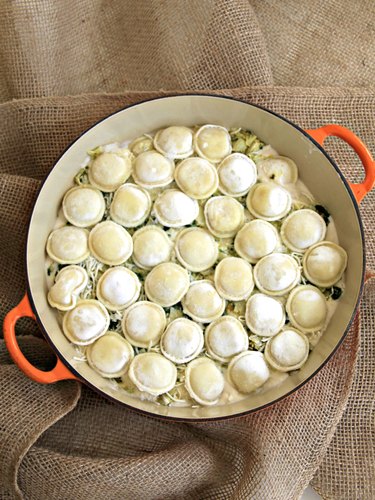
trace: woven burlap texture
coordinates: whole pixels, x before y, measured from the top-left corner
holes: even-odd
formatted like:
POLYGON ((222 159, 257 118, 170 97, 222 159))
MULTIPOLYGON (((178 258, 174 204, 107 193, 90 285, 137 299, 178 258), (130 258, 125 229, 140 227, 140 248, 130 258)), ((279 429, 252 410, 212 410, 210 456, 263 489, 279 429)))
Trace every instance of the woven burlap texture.
MULTIPOLYGON (((362 332, 356 323, 334 357, 317 376, 291 397, 268 409, 241 419, 211 424, 172 424, 145 417, 111 403, 89 390, 75 382, 65 382, 46 387, 31 382, 12 364, 2 344, 0 358, 1 395, 0 402, 0 498, 53 499, 167 499, 171 498, 288 500, 298 498, 316 472, 314 484, 326 498, 369 499, 375 494, 375 488, 368 467, 373 451, 371 447, 374 358, 373 317, 374 286, 370 282, 361 311, 362 332), (340 433, 330 443, 347 402, 352 384, 354 388, 350 401, 355 404, 347 408, 339 427, 340 433), (366 359, 366 371, 354 371, 361 332, 360 368, 366 359), (358 413, 358 401, 368 401, 358 413), (344 460, 347 469, 341 469, 340 460, 344 460), (354 419, 357 425, 355 430, 350 426, 354 419)), ((27 221, 39 182, 47 173, 65 146, 87 127, 102 117, 128 104, 152 97, 158 94, 131 92, 126 94, 82 96, 14 101, 0 106, 1 153, 0 157, 1 185, 0 210, 2 280, 0 286, 2 315, 17 303, 25 288, 23 257, 27 221)), ((372 91, 260 88, 224 91, 229 95, 266 106, 308 129, 333 121, 349 126, 374 150, 375 95, 372 91)), ((326 145, 348 178, 358 180, 363 174, 357 157, 344 143, 334 139, 326 145)), ((23 347, 34 362, 51 366, 52 357, 41 340, 27 335, 34 327, 27 321, 19 326, 23 347)), ((370 236, 373 229, 372 211, 374 196, 370 195, 361 206, 366 232, 370 236)), ((374 239, 368 237, 368 265, 374 267, 374 239)))
POLYGON ((122 1, 83 0, 79 1, 21 0, 14 2, 0 0, 0 102, 16 98, 77 94, 85 92, 186 88, 192 89, 209 88, 214 89, 255 85, 270 85, 274 79, 276 85, 307 86, 365 86, 374 83, 375 63, 374 39, 375 29, 375 3, 371 0, 313 0, 302 2, 298 0, 172 0, 122 1))
POLYGON ((375 2, 371 0, 307 0, 303 1, 299 0, 249 0, 254 9, 266 41, 275 85, 312 87, 319 86, 367 86, 374 85, 375 67, 375 52, 374 48, 375 28, 375 2))
POLYGON ((113 92, 136 89, 145 90, 187 88, 191 89, 239 87, 249 85, 267 85, 272 83, 271 71, 264 40, 252 8, 247 0, 150 0, 144 1, 124 0, 118 1, 84 0, 79 1, 21 0, 14 2, 0 0, 0 60, 2 70, 0 74, 0 102, 16 98, 77 94, 85 92, 113 92))

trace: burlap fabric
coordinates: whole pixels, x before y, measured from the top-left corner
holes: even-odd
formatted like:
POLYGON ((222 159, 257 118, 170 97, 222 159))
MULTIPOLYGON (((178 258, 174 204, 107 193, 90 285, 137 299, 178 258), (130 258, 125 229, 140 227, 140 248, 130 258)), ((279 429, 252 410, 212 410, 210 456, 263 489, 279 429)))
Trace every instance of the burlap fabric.
MULTIPOLYGON (((145 417, 110 403, 75 382, 67 382, 45 387, 31 382, 12 364, 1 346, 0 457, 2 498, 13 498, 15 490, 29 499, 148 498, 222 498, 297 499, 321 464, 313 482, 326 498, 371 498, 375 490, 369 464, 373 451, 370 440, 374 382, 373 305, 375 285, 369 282, 361 312, 361 329, 360 368, 366 363, 365 371, 354 371, 360 333, 356 324, 335 357, 317 376, 296 394, 271 408, 245 418, 213 424, 171 424, 145 417), (348 398, 354 374, 354 384, 351 399, 334 441, 329 445, 348 398)), ((0 106, 0 119, 3 141, 1 147, 1 262, 3 273, 1 284, 2 313, 20 300, 24 287, 22 256, 27 218, 40 178, 45 175, 64 146, 86 127, 103 116, 127 104, 156 95, 152 92, 17 101, 0 106)), ((375 94, 370 92, 328 90, 322 91, 289 90, 280 88, 225 91, 230 95, 269 107, 305 127, 314 127, 332 121, 348 125, 374 149, 375 94)), ((343 142, 333 141, 327 147, 349 178, 361 176, 361 168, 355 156, 343 142)), ((21 342, 31 358, 47 363, 52 363, 42 340, 25 335, 21 342)), ((371 234, 373 195, 369 195, 361 209, 367 233, 371 234)), ((368 264, 374 266, 374 239, 368 238, 368 264)), ((20 334, 27 334, 29 325, 23 325, 20 334)))
POLYGON ((0 4, 0 61, 5 71, 0 71, 0 101, 16 98, 76 94, 86 92, 114 92, 126 89, 145 90, 187 88, 191 89, 240 87, 247 85, 267 85, 273 82, 263 36, 252 8, 247 0, 119 0, 113 1, 91 0, 60 0, 20 0, 13 2, 2 0, 0 4))
MULTIPOLYGON (((259 500, 288 500, 298 497, 313 477, 313 484, 325 498, 370 499, 375 496, 372 405, 375 399, 374 307, 375 283, 369 280, 361 310, 361 329, 358 320, 333 360, 317 376, 296 394, 273 407, 245 418, 214 424, 171 424, 148 418, 112 404, 75 382, 62 382, 48 387, 31 382, 14 366, 0 340, 0 498, 53 499, 254 498, 259 500)), ((26 225, 40 182, 66 145, 93 122, 126 105, 164 92, 139 92, 131 89, 205 89, 272 85, 272 73, 265 42, 252 6, 245 0, 100 1, 0 1, 0 100, 37 96, 0 105, 0 318, 20 300, 25 288, 23 260, 26 225), (39 98, 59 94, 60 95, 129 89, 126 93, 39 98)), ((259 103, 282 114, 304 127, 312 128, 330 122, 340 123, 353 129, 374 150, 375 92, 369 90, 312 90, 267 87, 223 91, 253 103, 259 103)), ((305 18, 296 3, 287 1, 292 10, 283 10, 280 2, 252 2, 266 36, 273 71, 281 81, 307 85, 324 82, 314 79, 325 61, 320 57, 310 76, 298 47, 307 49, 313 38, 321 48, 326 46, 331 25, 323 25, 325 37, 316 36, 320 19, 329 15, 322 2, 312 2, 317 10, 310 24, 307 4, 304 6, 305 18), (272 28, 270 23, 284 23, 294 35, 289 44, 280 35, 284 29, 272 28), (279 46, 289 47, 281 53, 269 33, 278 29, 279 46), (310 26, 307 34, 303 32, 303 25, 310 26)), ((53 358, 31 321, 21 321, 18 326, 22 349, 37 366, 52 367, 53 358)), ((339 140, 327 140, 327 147, 349 179, 358 179, 363 174, 357 156, 339 140)), ((372 211, 375 197, 372 194, 363 203, 361 210, 368 238, 368 268, 375 268, 372 211)), ((349 45, 344 46, 347 56, 339 83, 362 84, 361 80, 355 80, 357 61, 354 55, 356 48, 349 45)), ((363 0, 351 24, 354 28, 368 2, 363 0)), ((366 51, 367 79, 374 70, 370 52, 366 51)), ((334 53, 342 61, 343 45, 336 44, 334 53)), ((342 27, 347 26, 345 17, 339 17, 342 27)), ((348 1, 342 10, 353 11, 348 1)), ((364 14, 371 31, 371 16, 364 14)))
POLYGON ((76 94, 86 92, 114 92, 126 89, 227 88, 248 85, 286 85, 311 87, 316 86, 366 86, 374 84, 375 62, 374 38, 375 30, 375 3, 371 0, 304 0, 282 0, 158 0, 136 1, 66 0, 53 2, 49 0, 19 0, 12 2, 0 1, 0 101, 18 98, 76 94))
POLYGON ((375 84, 375 52, 374 48, 375 28, 375 2, 371 0, 284 0, 280 1, 270 0, 249 0, 254 9, 266 41, 275 85, 312 87, 319 86, 356 86, 367 87, 375 84))

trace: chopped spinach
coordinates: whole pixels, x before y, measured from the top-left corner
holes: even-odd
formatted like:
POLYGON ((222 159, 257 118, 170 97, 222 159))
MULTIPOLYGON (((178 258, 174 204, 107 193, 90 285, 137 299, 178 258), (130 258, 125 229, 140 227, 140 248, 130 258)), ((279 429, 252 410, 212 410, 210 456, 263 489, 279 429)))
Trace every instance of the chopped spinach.
POLYGON ((112 321, 112 320, 110 321, 109 330, 116 330, 119 324, 119 323, 118 319, 117 321, 112 321))
POLYGON ((327 226, 329 224, 330 220, 330 214, 324 206, 317 204, 319 205, 315 205, 315 209, 319 215, 323 218, 327 226))
POLYGON ((334 286, 326 288, 321 288, 322 293, 324 294, 327 299, 337 300, 342 296, 343 292, 342 288, 341 288, 337 286, 334 286))
POLYGON ((338 300, 341 296, 343 292, 343 291, 340 287, 334 286, 331 289, 331 293, 330 295, 333 300, 338 300))

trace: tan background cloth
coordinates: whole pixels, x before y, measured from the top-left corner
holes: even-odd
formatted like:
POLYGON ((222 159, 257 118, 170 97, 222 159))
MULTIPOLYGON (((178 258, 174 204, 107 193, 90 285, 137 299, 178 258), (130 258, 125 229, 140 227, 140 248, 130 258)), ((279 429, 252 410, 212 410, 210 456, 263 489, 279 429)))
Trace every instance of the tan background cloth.
POLYGON ((19 0, 12 2, 0 0, 0 102, 16 98, 79 94, 85 92, 114 92, 126 90, 233 88, 252 85, 317 86, 375 86, 375 2, 371 0, 159 0, 60 0, 19 0))
POLYGON ((275 85, 312 87, 321 86, 357 86, 366 87, 375 85, 375 2, 371 0, 254 0, 250 0, 265 38, 270 59, 275 85))
MULTIPOLYGON (((310 480, 324 498, 351 499, 374 499, 373 407, 375 396, 374 310, 375 284, 372 279, 367 285, 361 311, 361 328, 356 324, 332 361, 298 393, 271 408, 245 418, 213 424, 171 424, 148 418, 112 404, 73 381, 43 387, 28 380, 13 364, 0 342, 0 498, 51 499, 235 498, 267 500, 297 499, 310 480)), ((302 13, 290 8, 267 22, 267 9, 277 2, 265 2, 219 1, 92 2, 40 1, 0 2, 0 52, 1 56, 0 95, 2 99, 33 97, 0 104, 0 229, 2 278, 0 282, 1 317, 21 299, 25 286, 23 260, 27 221, 40 182, 67 144, 98 119, 127 104, 160 94, 160 92, 133 92, 41 98, 46 95, 130 89, 205 88, 260 86, 224 92, 265 106, 309 129, 332 121, 348 126, 375 151, 375 90, 278 88, 271 87, 278 63, 269 39, 272 22, 294 27, 296 33, 304 27, 302 13), (269 53, 260 27, 266 35, 269 53)), ((299 58, 280 61, 290 75, 304 69, 306 40, 321 40, 327 45, 330 24, 319 27, 319 15, 328 15, 320 2, 314 2, 318 9, 309 38, 290 38, 288 42, 302 51, 299 58)), ((38 366, 53 366, 53 358, 41 339, 28 335, 38 331, 32 322, 23 320, 18 325, 22 348, 38 366)), ((357 157, 343 142, 331 139, 326 146, 350 180, 358 179, 363 173, 357 157)), ((374 269, 373 209, 375 196, 371 194, 360 207, 368 238, 368 267, 374 269)), ((339 31, 348 40, 359 36, 360 26, 353 22, 352 31, 339 31)), ((375 72, 369 49, 366 56, 368 82, 375 72)), ((354 48, 345 61, 348 67, 355 68, 354 48)), ((371 6, 361 1, 366 16, 371 26, 371 6)), ((354 70, 341 83, 361 85, 360 81, 351 80, 354 70)), ((341 44, 335 44, 335 54, 342 55, 341 44)), ((303 84, 309 85, 305 70, 303 84)))
POLYGON ((117 0, 113 1, 93 0, 61 0, 21 0, 15 3, 2 0, 0 15, 0 43, 5 71, 0 72, 0 101, 14 98, 77 94, 84 92, 169 89, 186 88, 194 89, 239 87, 247 85, 267 85, 272 83, 271 71, 263 37, 252 9, 247 0, 117 0))

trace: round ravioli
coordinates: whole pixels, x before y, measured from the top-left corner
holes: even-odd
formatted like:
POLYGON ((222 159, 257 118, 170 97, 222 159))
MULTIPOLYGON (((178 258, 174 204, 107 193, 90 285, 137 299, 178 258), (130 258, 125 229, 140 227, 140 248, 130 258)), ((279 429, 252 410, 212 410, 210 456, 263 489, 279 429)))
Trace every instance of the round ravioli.
POLYGON ((85 229, 79 228, 72 226, 65 226, 53 231, 49 236, 47 241, 46 250, 51 259, 61 264, 77 264, 86 259, 89 255, 88 240, 89 232, 85 229))
POLYGON ((129 146, 129 148, 134 155, 137 156, 142 153, 153 149, 153 140, 150 136, 146 135, 143 135, 133 140, 129 146))
POLYGON ((190 224, 197 218, 199 211, 199 206, 197 201, 191 198, 179 190, 171 189, 163 192, 158 196, 154 204, 155 215, 160 224, 169 227, 179 227, 190 224))
POLYGON ((89 180, 92 185, 103 192, 113 192, 129 178, 132 172, 132 162, 133 156, 131 152, 127 150, 123 150, 120 152, 115 153, 109 152, 105 152, 101 154, 94 159, 89 167, 88 174, 89 180))
POLYGON ((128 307, 138 299, 140 293, 141 287, 140 281, 135 273, 124 267, 113 267, 104 272, 97 283, 96 294, 98 298, 109 310, 114 311, 121 310, 128 307))
POLYGON ((209 199, 205 204, 204 213, 206 224, 211 233, 219 238, 233 237, 239 230, 244 222, 244 208, 238 201, 228 196, 216 196, 209 199))
POLYGON ((261 293, 256 293, 249 298, 246 305, 246 311, 245 315, 246 323, 251 332, 263 337, 270 337, 277 334, 282 328, 285 322, 285 314, 283 306, 278 300, 261 293))
POLYGON ((177 364, 186 363, 197 357, 203 348, 204 340, 202 328, 196 323, 185 318, 178 318, 170 323, 162 336, 160 344, 161 351, 165 357, 177 364))
POLYGON ((284 244, 290 249, 296 252, 304 252, 311 246, 324 239, 326 232, 326 225, 322 217, 315 211, 308 209, 302 209, 291 213, 283 222, 280 233, 284 244))
POLYGON ((233 358, 228 367, 228 377, 233 386, 241 393, 248 394, 260 388, 268 380, 270 373, 262 353, 255 351, 245 351, 233 358))
POLYGON ((72 344, 84 347, 88 365, 103 378, 123 380, 122 388, 131 387, 138 398, 159 402, 158 396, 167 393, 168 398, 176 399, 168 392, 177 385, 180 394, 175 403, 207 406, 225 403, 274 386, 273 376, 288 377, 288 372, 301 368, 308 358, 310 347, 327 326, 330 315, 324 289, 341 285, 348 259, 346 251, 340 245, 325 240, 327 231, 325 220, 313 207, 316 202, 298 178, 298 170, 294 160, 280 155, 269 145, 265 146, 250 131, 230 130, 215 123, 199 126, 171 125, 123 143, 100 146, 90 153, 91 161, 76 176, 80 182, 66 191, 61 206, 67 225, 51 232, 46 243, 46 252, 53 262, 63 265, 46 295, 49 304, 60 311, 63 333, 72 344), (264 342, 264 351, 251 350, 249 334, 264 342), (249 156, 238 151, 250 150, 248 135, 262 148, 249 156), (121 331, 110 331, 111 319, 121 318, 121 331), (299 204, 313 208, 294 209, 299 204))
POLYGON ((298 180, 298 170, 296 165, 294 161, 289 158, 281 156, 272 156, 258 162, 258 171, 260 180, 272 180, 277 183, 283 185, 294 183, 298 180))
POLYGON ((87 360, 90 366, 104 378, 115 378, 120 377, 127 371, 129 364, 135 355, 132 347, 127 340, 117 333, 109 330, 105 335, 101 337, 88 347, 86 351, 87 360))
POLYGON ((320 330, 324 326, 327 316, 328 311, 326 299, 322 292, 316 287, 308 285, 302 285, 295 288, 289 295, 286 305, 286 310, 291 323, 298 329, 303 332, 312 332, 320 330))
POLYGON ((119 187, 115 193, 110 208, 110 215, 112 220, 125 227, 135 227, 140 225, 148 218, 151 208, 151 200, 149 194, 145 190, 134 184, 127 183, 119 187))
POLYGON ((170 126, 157 132, 154 139, 154 147, 161 153, 171 159, 183 159, 193 154, 193 133, 190 128, 182 126, 170 126))
POLYGON ((174 162, 155 151, 146 151, 137 156, 134 163, 133 178, 136 184, 148 189, 166 186, 173 181, 174 167, 174 162))
POLYGON ((249 222, 244 225, 237 234, 235 238, 234 245, 236 252, 244 259, 254 264, 263 257, 275 251, 276 248, 279 242, 278 232, 274 226, 268 222, 256 219, 249 222))
POLYGON ((54 285, 49 290, 47 298, 50 305, 62 311, 66 311, 74 308, 77 302, 79 294, 84 290, 88 282, 88 276, 86 270, 80 266, 70 265, 60 270, 56 277, 54 285))
POLYGON ((226 363, 230 361, 232 357, 248 349, 249 341, 247 333, 239 320, 231 316, 223 316, 210 324, 206 329, 205 334, 205 342, 206 348, 211 357, 223 363, 226 363))
POLYGON ((291 210, 292 198, 288 191, 282 187, 272 182, 260 183, 254 185, 249 192, 246 199, 247 208, 254 217, 269 221, 274 221, 283 218, 291 210))
POLYGON ((190 362, 187 367, 186 372, 185 385, 188 392, 192 398, 200 404, 207 406, 216 404, 224 389, 224 376, 215 362, 206 357, 200 357, 190 362))
POLYGON ((176 168, 175 173, 175 179, 177 184, 181 190, 192 198, 197 199, 205 199, 212 195, 218 188, 218 175, 215 167, 205 159, 194 157, 183 160, 176 168))
POLYGON ((232 149, 231 140, 230 136, 226 128, 220 126, 208 124, 199 128, 194 137, 194 147, 199 156, 213 163, 218 163, 231 153, 232 149))
POLYGON ((257 177, 257 169, 255 163, 246 155, 239 153, 233 153, 225 158, 220 164, 218 168, 219 184, 219 189, 223 194, 235 197, 240 197, 246 194, 252 186, 256 183, 257 177))
POLYGON ((136 355, 130 365, 128 374, 130 379, 136 386, 138 390, 143 391, 155 396, 166 393, 175 386, 177 378, 177 369, 173 363, 160 354, 152 352, 148 352, 136 355))
POLYGON ((213 266, 218 257, 218 245, 214 238, 205 230, 201 228, 188 228, 180 232, 177 238, 175 246, 176 256, 183 266, 191 271, 198 272, 206 270, 213 266))
POLYGON ((226 304, 225 300, 219 295, 211 281, 207 280, 198 281, 192 282, 186 294, 182 300, 183 312, 197 322, 208 323, 220 317, 224 312, 226 304))
POLYGON ((110 322, 109 314, 103 304, 96 300, 83 300, 78 302, 74 308, 70 310, 64 315, 63 322, 63 331, 65 335, 73 344, 82 345, 89 345, 107 332, 110 322))
POLYGON ((89 237, 89 246, 91 254, 99 261, 108 265, 119 265, 125 262, 131 256, 133 249, 133 245, 131 236, 123 227, 116 223, 111 221, 104 221, 95 226, 91 231, 89 237))
POLYGON ((145 282, 145 293, 150 300, 164 307, 169 307, 179 302, 186 293, 189 287, 190 282, 188 272, 182 267, 177 264, 170 262, 160 264, 151 270, 151 271, 147 276, 145 282))
POLYGON ((163 262, 166 262, 170 260, 172 248, 171 242, 165 232, 157 226, 149 225, 137 230, 133 235, 133 253, 132 257, 135 264, 139 267, 145 269, 150 269, 163 262))
POLYGON ((219 294, 225 299, 233 301, 243 300, 249 297, 254 287, 254 285, 251 265, 243 259, 236 257, 226 257, 218 264, 215 270, 214 278, 215 286, 219 294))
POLYGON ((295 259, 287 254, 274 253, 262 258, 254 267, 254 277, 255 283, 259 290, 270 295, 283 295, 291 290, 300 281, 300 269, 295 259))
POLYGON ((62 206, 64 215, 68 222, 78 227, 89 227, 94 225, 100 221, 103 217, 105 209, 105 202, 102 194, 99 190, 89 186, 78 186, 72 188, 66 192, 63 199, 62 206))
POLYGON ((134 346, 147 348, 158 343, 163 332, 166 326, 166 318, 164 310, 160 305, 146 301, 139 301, 132 305, 127 309, 125 310, 122 322, 122 328, 125 338, 134 346))
POLYGON ((318 286, 325 287, 331 286, 338 282, 345 270, 347 265, 347 255, 345 250, 337 244, 327 241, 322 241, 308 249, 304 256, 303 263, 303 267, 304 273, 310 282, 318 286))
POLYGON ((265 352, 265 356, 268 363, 274 368, 280 371, 285 372, 295 370, 301 367, 307 360, 309 352, 309 343, 307 338, 304 334, 293 328, 289 328, 282 331, 267 342, 265 352))

